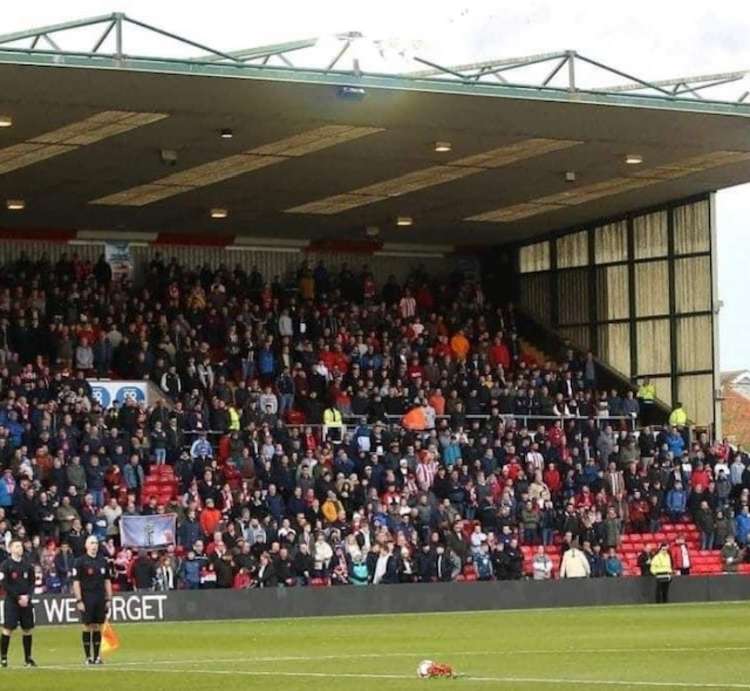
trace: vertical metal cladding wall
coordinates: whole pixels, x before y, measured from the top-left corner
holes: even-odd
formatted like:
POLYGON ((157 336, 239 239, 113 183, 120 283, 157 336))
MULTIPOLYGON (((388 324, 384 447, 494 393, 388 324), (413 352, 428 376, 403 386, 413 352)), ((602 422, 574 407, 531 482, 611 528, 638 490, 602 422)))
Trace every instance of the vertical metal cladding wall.
POLYGON ((668 405, 680 400, 696 425, 715 423, 712 378, 714 369, 711 222, 710 198, 678 201, 665 207, 552 234, 550 238, 519 248, 519 264, 522 306, 583 350, 591 347, 603 361, 634 381, 648 375, 657 387, 657 395, 668 405))

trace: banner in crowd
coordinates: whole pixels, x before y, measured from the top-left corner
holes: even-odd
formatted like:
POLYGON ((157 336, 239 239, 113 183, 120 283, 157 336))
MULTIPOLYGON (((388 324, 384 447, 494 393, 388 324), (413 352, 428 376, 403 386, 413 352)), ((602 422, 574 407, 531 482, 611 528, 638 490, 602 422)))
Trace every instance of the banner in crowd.
POLYGON ((105 259, 111 268, 113 281, 118 282, 123 280, 132 278, 134 265, 130 249, 130 244, 126 242, 107 242, 105 245, 105 259))
POLYGON ((89 383, 92 389, 92 396, 103 408, 107 409, 115 402, 120 406, 126 399, 131 398, 139 402, 144 402, 148 403, 147 396, 147 383, 144 381, 133 381, 115 380, 105 381, 94 379, 88 379, 89 383))
POLYGON ((176 514, 158 514, 145 516, 134 515, 130 516, 122 516, 120 521, 121 543, 123 547, 154 549, 159 549, 175 544, 176 514))

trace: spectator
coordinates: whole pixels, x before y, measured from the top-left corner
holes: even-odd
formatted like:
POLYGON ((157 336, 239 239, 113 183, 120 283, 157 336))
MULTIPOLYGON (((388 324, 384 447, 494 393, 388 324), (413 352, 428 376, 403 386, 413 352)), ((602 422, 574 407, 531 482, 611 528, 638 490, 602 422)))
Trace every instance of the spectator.
POLYGON ((194 551, 191 548, 187 553, 185 558, 181 563, 178 575, 187 589, 199 589, 201 582, 201 570, 202 566, 201 562, 197 559, 194 551))
POLYGON ((675 543, 670 550, 670 555, 673 572, 682 575, 689 575, 691 566, 691 557, 688 546, 686 545, 684 536, 680 534, 676 539, 675 543))
POLYGON ((714 535, 713 546, 719 545, 723 546, 729 536, 734 537, 734 523, 726 515, 724 511, 717 509, 714 522, 714 535))
POLYGON ((682 482, 679 481, 675 483, 674 488, 667 493, 666 505, 666 509, 672 522, 679 522, 685 513, 687 501, 687 495, 683 488, 682 482))
POLYGON ((474 563, 478 580, 483 581, 492 580, 494 575, 488 547, 488 546, 485 540, 479 547, 478 551, 474 555, 474 563))
POLYGON ((701 533, 701 537, 700 550, 712 550, 714 546, 714 536, 715 526, 714 515, 707 501, 703 499, 695 515, 695 522, 701 533))
POLYGON ((157 574, 157 570, 153 555, 145 551, 142 551, 135 563, 133 569, 133 578, 136 591, 145 592, 153 591, 157 574))
POLYGON ((606 576, 610 577, 621 577, 623 574, 623 566, 614 548, 609 548, 605 563, 606 576))
POLYGON ((651 575, 651 567, 653 552, 653 545, 646 544, 639 554, 637 561, 641 577, 645 577, 651 575))
POLYGON ((750 545, 750 509, 746 503, 741 509, 739 514, 735 517, 735 523, 736 539, 740 546, 747 547, 750 545))
POLYGON ((681 402, 678 401, 675 405, 669 417, 669 424, 674 427, 681 428, 687 424, 688 418, 687 414, 683 407, 681 402))
POLYGON ((738 564, 741 563, 743 557, 743 553, 732 535, 727 537, 725 542, 720 551, 721 560, 723 569, 726 572, 732 573, 737 571, 738 564))
POLYGON ((583 552, 579 549, 577 539, 571 543, 570 549, 567 550, 563 556, 560 569, 560 578, 578 578, 590 576, 590 567, 589 562, 583 552))
POLYGON ((546 553, 543 545, 538 546, 532 562, 532 571, 534 580, 547 580, 551 578, 553 566, 552 561, 546 553))
POLYGON ((610 507, 607 512, 607 517, 603 524, 604 536, 604 546, 608 548, 619 548, 622 528, 622 522, 618 517, 616 511, 613 507, 610 507))
POLYGON ((589 575, 593 578, 598 578, 606 576, 606 569, 605 560, 601 552, 601 546, 598 542, 592 546, 590 542, 586 540, 583 547, 583 552, 589 564, 590 570, 589 575))
POLYGON ((75 365, 76 369, 87 372, 94 369, 94 353, 86 337, 82 337, 75 349, 75 365))
POLYGON ((200 515, 199 523, 204 536, 210 536, 216 531, 221 521, 222 516, 220 511, 214 506, 214 499, 210 498, 206 498, 205 507, 201 512, 200 515))

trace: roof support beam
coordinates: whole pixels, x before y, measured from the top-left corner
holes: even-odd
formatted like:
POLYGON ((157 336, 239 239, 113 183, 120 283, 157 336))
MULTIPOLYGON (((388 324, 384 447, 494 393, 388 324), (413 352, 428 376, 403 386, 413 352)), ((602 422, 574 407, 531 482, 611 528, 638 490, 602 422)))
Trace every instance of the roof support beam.
POLYGON ((109 14, 73 21, 60 23, 52 25, 16 32, 0 35, 0 44, 12 42, 29 38, 35 38, 42 35, 58 32, 81 28, 114 20, 116 16, 115 14, 109 14))
POLYGON ((309 68, 295 67, 290 58, 290 53, 317 46, 318 38, 311 38, 227 52, 215 49, 183 36, 127 16, 121 12, 70 21, 0 35, 0 60, 12 63, 14 56, 23 61, 42 59, 50 55, 60 56, 64 60, 95 60, 99 67, 105 58, 113 58, 115 68, 135 65, 138 61, 163 62, 195 70, 199 64, 224 68, 229 66, 253 68, 267 73, 283 71, 272 67, 271 58, 275 57, 289 69, 332 78, 340 73, 396 81, 427 84, 432 79, 442 80, 459 79, 464 86, 480 88, 490 83, 496 89, 500 88, 499 82, 506 87, 546 91, 559 96, 562 92, 595 95, 634 92, 631 98, 655 97, 648 90, 670 101, 702 101, 737 105, 745 102, 749 94, 730 99, 704 98, 703 92, 744 79, 750 75, 750 70, 650 81, 642 79, 571 50, 544 53, 448 66, 419 56, 408 58, 428 69, 394 75, 363 71, 356 59, 351 70, 334 70, 344 55, 351 51, 355 40, 369 40, 356 31, 335 35, 342 43, 324 65, 309 68), (128 52, 124 36, 126 24, 205 52, 192 58, 157 57, 128 52), (101 24, 101 32, 90 52, 63 49, 60 35, 66 32, 101 24), (610 73, 628 81, 608 87, 589 87, 581 78, 577 60, 598 70, 610 73), (550 62, 550 70, 540 76, 538 70, 523 72, 524 68, 542 64, 550 62), (567 65, 567 85, 561 84, 562 78, 551 84, 567 65), (114 32, 114 49, 101 49, 114 32), (30 40, 30 48, 15 44, 26 39, 30 40), (513 70, 513 78, 506 76, 513 70))
MULTIPOLYGON (((237 60, 246 61, 258 59, 267 59, 273 56, 313 47, 317 46, 318 38, 309 38, 296 41, 274 44, 227 52, 228 55, 237 60)), ((192 57, 196 62, 216 62, 222 59, 213 53, 192 57)))

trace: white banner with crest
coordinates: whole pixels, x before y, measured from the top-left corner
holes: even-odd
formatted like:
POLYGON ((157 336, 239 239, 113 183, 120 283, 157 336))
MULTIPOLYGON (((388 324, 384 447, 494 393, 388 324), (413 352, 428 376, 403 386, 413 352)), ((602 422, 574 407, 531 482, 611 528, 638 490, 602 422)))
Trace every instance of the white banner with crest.
POLYGON ((176 514, 157 514, 145 516, 134 515, 122 516, 120 524, 121 538, 121 543, 123 547, 154 549, 164 548, 175 544, 176 514))

